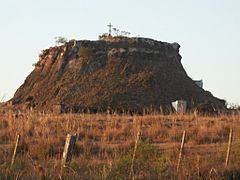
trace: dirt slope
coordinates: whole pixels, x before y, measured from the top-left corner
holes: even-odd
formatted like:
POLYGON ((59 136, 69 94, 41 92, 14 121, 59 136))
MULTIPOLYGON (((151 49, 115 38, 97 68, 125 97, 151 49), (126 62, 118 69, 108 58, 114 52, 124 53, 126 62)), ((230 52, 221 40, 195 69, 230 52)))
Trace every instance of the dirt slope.
POLYGON ((15 94, 12 100, 13 104, 19 106, 31 106, 37 110, 47 110, 51 111, 57 105, 61 106, 62 111, 70 111, 79 112, 88 109, 92 111, 105 111, 108 109, 129 111, 140 111, 147 109, 159 110, 161 105, 164 110, 169 106, 171 102, 180 99, 187 100, 190 108, 202 102, 210 101, 217 107, 223 107, 224 101, 218 99, 214 97, 208 92, 198 87, 186 73, 181 63, 181 57, 179 53, 180 44, 174 43, 167 43, 144 38, 108 37, 98 41, 90 41, 86 40, 78 41, 71 41, 59 47, 53 47, 42 51, 38 62, 36 63, 35 68, 15 94))

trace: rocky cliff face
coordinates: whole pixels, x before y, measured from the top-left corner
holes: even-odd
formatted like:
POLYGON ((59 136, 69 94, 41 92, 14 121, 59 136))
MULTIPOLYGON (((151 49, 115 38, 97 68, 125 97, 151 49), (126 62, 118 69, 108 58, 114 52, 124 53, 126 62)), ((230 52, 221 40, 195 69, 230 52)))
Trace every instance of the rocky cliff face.
POLYGON ((167 43, 144 38, 107 37, 97 41, 90 41, 86 40, 78 41, 71 41, 61 46, 48 49, 42 51, 33 71, 26 79, 24 83, 16 92, 12 100, 14 104, 20 106, 26 104, 38 110, 51 110, 55 105, 59 105, 63 111, 67 111, 80 112, 87 109, 94 111, 105 111, 109 109, 121 111, 140 111, 147 109, 159 110, 161 105, 164 109, 168 107, 172 101, 181 99, 187 100, 189 105, 193 106, 202 102, 210 101, 219 107, 223 106, 223 102, 197 86, 187 75, 181 63, 181 57, 179 53, 180 44, 174 43, 167 43))

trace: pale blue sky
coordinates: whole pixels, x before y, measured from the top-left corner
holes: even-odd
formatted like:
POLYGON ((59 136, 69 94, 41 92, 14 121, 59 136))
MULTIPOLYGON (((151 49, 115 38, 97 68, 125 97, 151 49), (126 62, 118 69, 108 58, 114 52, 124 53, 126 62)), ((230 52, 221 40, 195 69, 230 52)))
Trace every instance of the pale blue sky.
POLYGON ((182 56, 182 63, 189 76, 195 79, 203 79, 204 83, 204 88, 211 91, 215 96, 226 99, 227 101, 235 103, 240 103, 240 73, 239 69, 240 65, 240 0, 124 0, 120 1, 104 0, 43 0, 39 1, 29 0, 0 0, 0 97, 6 94, 7 98, 11 98, 16 90, 24 81, 26 77, 33 69, 32 64, 38 60, 38 55, 41 50, 54 45, 54 36, 63 36, 69 39, 88 39, 95 40, 101 34, 108 31, 106 25, 110 22, 117 28, 128 31, 135 35, 152 38, 162 41, 173 42, 178 42, 181 46, 180 52, 182 56))

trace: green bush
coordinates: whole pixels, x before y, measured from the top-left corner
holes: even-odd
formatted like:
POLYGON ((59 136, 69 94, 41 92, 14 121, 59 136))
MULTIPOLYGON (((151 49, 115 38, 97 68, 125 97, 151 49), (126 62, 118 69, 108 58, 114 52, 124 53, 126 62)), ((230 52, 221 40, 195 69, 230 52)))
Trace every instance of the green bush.
MULTIPOLYGON (((148 143, 143 142, 139 144, 137 148, 136 155, 133 167, 134 171, 134 175, 136 179, 173 179, 174 175, 172 170, 168 162, 165 158, 163 158, 160 152, 157 148, 152 145, 148 143)), ((132 151, 130 151, 128 155, 124 156, 115 164, 111 170, 108 175, 108 179, 129 179, 130 170, 132 161, 132 151)))
POLYGON ((54 38, 55 39, 55 43, 58 45, 64 44, 68 41, 67 40, 65 37, 59 36, 54 38))
POLYGON ((92 55, 92 49, 90 48, 83 48, 83 47, 79 49, 78 55, 81 57, 88 57, 92 55))

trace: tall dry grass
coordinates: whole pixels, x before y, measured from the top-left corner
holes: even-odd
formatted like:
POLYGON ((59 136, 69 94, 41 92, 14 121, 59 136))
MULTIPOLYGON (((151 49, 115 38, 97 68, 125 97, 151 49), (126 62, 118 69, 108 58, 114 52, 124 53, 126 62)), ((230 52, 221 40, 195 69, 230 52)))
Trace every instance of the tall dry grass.
POLYGON ((239 177, 240 153, 240 136, 239 115, 230 116, 222 115, 216 117, 198 116, 194 114, 182 115, 170 115, 152 114, 143 116, 122 114, 123 115, 111 114, 46 114, 30 112, 25 113, 4 112, 0 116, 0 179, 33 178, 60 179, 61 159, 66 136, 68 133, 77 134, 77 140, 72 161, 64 171, 63 178, 76 179, 129 179, 129 172, 134 173, 135 179, 176 179, 180 178, 193 179, 205 179, 211 176, 224 177, 239 177), (234 127, 233 146, 228 169, 224 168, 224 164, 227 145, 228 135, 230 127, 234 127), (186 142, 180 169, 176 174, 176 167, 183 129, 186 130, 186 142), (16 134, 21 134, 21 139, 15 163, 12 167, 10 165, 12 153, 16 137, 16 134), (136 135, 141 132, 136 144, 136 135))

